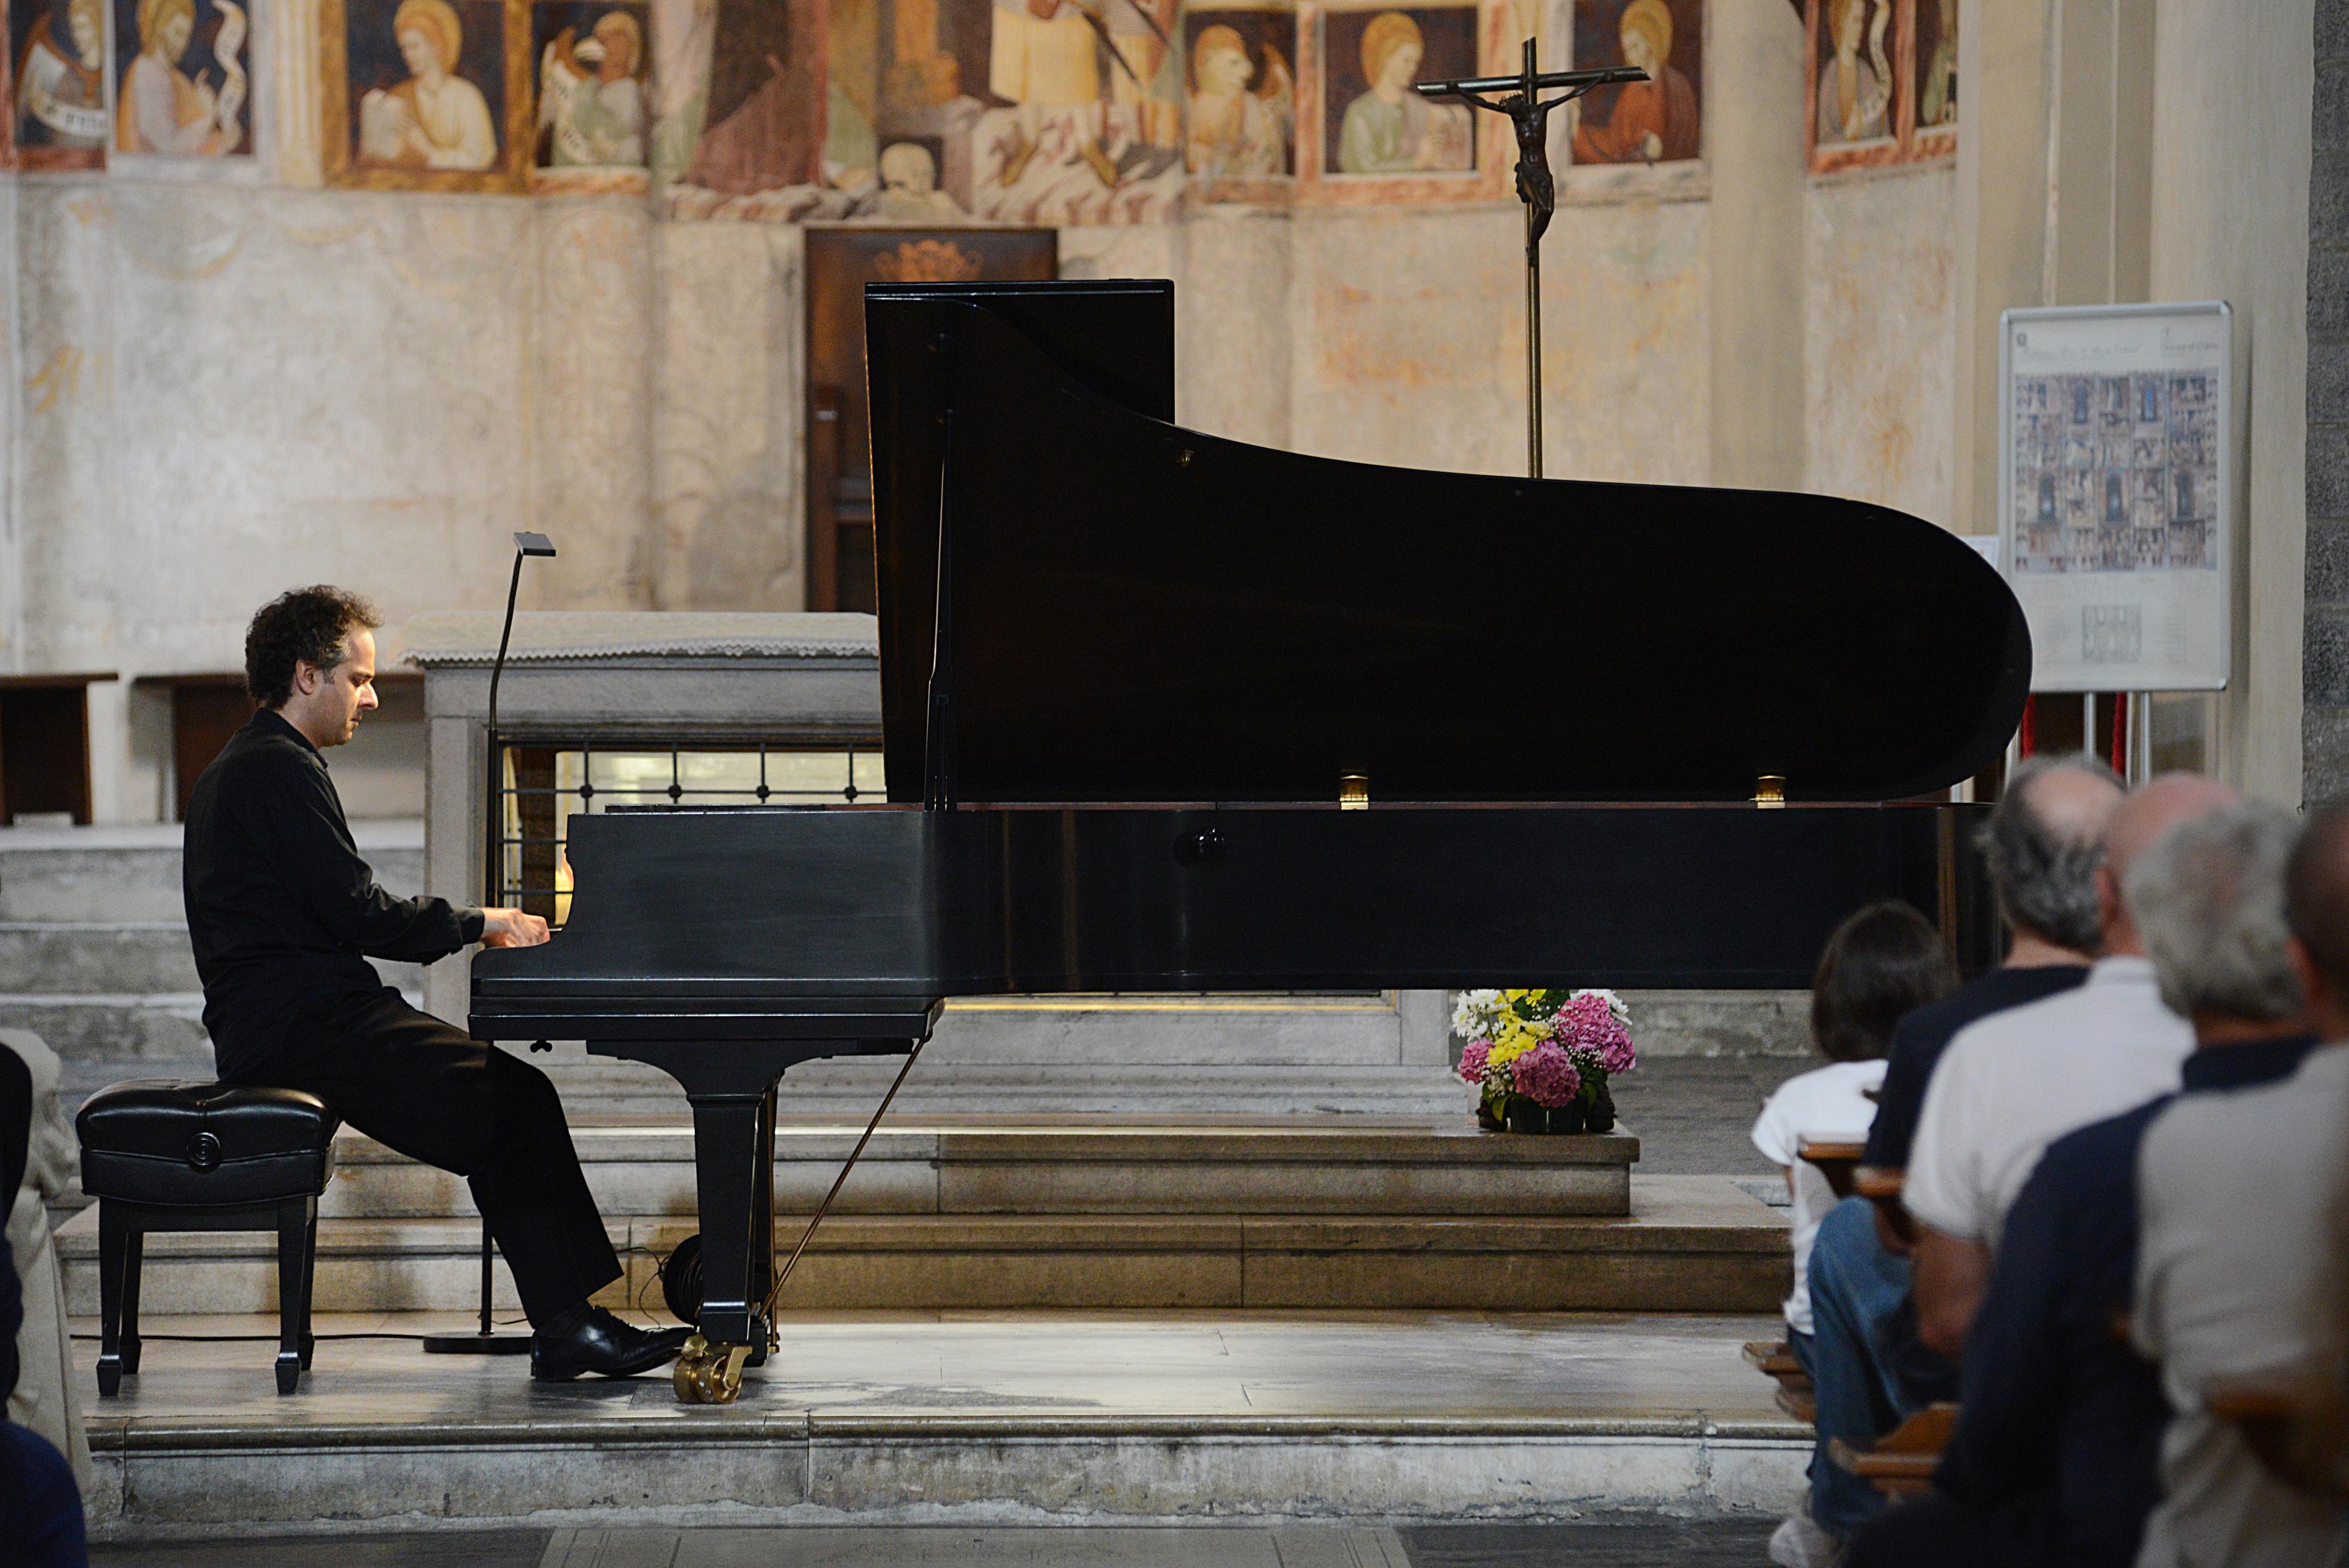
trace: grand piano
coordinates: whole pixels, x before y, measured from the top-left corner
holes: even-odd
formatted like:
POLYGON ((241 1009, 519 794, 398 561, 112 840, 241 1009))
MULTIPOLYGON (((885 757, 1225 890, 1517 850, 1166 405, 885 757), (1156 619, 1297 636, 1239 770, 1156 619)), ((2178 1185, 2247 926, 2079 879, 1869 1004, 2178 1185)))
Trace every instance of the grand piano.
POLYGON ((674 1075, 693 1106, 701 1233, 698 1333, 676 1375, 681 1398, 724 1403, 775 1343, 772 1151, 778 1080, 817 1056, 906 1051, 928 1037, 948 996, 1590 985, 1627 987, 1802 987, 1831 928, 1868 901, 1904 898, 1932 919, 1968 973, 1997 961, 1999 919, 1974 847, 1976 807, 1945 797, 2002 758, 2029 688, 2026 623, 2002 577, 1959 538, 1887 508, 1817 496, 1430 472, 1301 456, 1205 434, 1174 423, 1173 286, 1163 282, 867 285, 866 307, 887 801, 814 808, 619 811, 572 820, 570 921, 549 944, 476 955, 470 1027, 483 1040, 573 1039, 674 1075))

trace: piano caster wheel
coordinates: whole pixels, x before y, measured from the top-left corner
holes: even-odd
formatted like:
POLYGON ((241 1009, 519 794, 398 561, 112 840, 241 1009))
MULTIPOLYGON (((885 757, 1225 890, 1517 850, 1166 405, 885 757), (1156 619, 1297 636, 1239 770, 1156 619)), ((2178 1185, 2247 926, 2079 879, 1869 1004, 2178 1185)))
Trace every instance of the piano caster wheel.
POLYGON ((682 1403, 722 1405, 735 1402, 740 1394, 742 1367, 751 1347, 742 1345, 711 1344, 697 1334, 689 1337, 674 1368, 673 1380, 678 1397, 682 1403))

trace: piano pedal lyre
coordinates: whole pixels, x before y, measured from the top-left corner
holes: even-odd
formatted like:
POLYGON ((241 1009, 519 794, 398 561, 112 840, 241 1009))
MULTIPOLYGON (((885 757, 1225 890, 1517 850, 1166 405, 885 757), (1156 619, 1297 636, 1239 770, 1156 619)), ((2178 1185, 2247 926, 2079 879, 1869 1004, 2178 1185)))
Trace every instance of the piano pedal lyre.
POLYGON ((749 1345, 711 1344, 698 1333, 688 1336, 673 1372, 674 1387, 680 1401, 688 1404, 731 1404, 740 1394, 742 1368, 751 1348, 749 1345))
POLYGON ((1752 804, 1758 809, 1781 809, 1786 805, 1785 789, 1786 779, 1783 775, 1764 774, 1757 779, 1755 792, 1752 799, 1752 804))
POLYGON ((1341 775, 1339 803, 1340 810, 1367 810, 1370 807, 1369 781, 1366 776, 1356 774, 1341 775))

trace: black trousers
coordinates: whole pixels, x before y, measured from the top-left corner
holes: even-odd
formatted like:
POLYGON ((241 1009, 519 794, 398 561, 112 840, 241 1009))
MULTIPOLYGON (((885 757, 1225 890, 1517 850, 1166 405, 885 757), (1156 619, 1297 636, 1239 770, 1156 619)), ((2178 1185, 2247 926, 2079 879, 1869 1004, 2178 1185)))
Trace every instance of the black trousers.
POLYGON ((1842 1568, 2037 1568, 2059 1561, 2052 1542, 2054 1532, 2053 1493, 2032 1496, 1993 1511, 1982 1510, 1938 1490, 1899 1501, 1877 1512, 1858 1529, 1846 1548, 1842 1568))
POLYGON ((234 1073, 233 1081, 315 1093, 353 1128, 408 1157, 465 1177, 534 1325, 577 1305, 624 1274, 579 1164, 556 1091, 543 1072, 409 1006, 393 988, 347 997, 300 1015, 274 1060, 234 1073))

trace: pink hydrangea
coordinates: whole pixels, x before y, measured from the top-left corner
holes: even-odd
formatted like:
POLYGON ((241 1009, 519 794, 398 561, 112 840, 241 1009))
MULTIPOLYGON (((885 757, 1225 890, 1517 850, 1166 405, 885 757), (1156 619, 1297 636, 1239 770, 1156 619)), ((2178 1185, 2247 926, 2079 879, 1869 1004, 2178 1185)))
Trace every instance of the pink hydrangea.
POLYGON ((1570 1104, 1581 1088, 1581 1078, 1567 1051, 1554 1042, 1544 1042, 1516 1058, 1509 1065, 1516 1091, 1548 1109, 1570 1104))
POLYGON ((1629 1031, 1602 996, 1588 993, 1572 997, 1557 1013, 1557 1037, 1573 1056, 1609 1075, 1625 1071, 1636 1065, 1636 1053, 1629 1031))
POLYGON ((1485 1076, 1491 1044, 1489 1040, 1480 1038, 1468 1041, 1464 1046, 1457 1074, 1466 1083, 1482 1086, 1485 1076))

